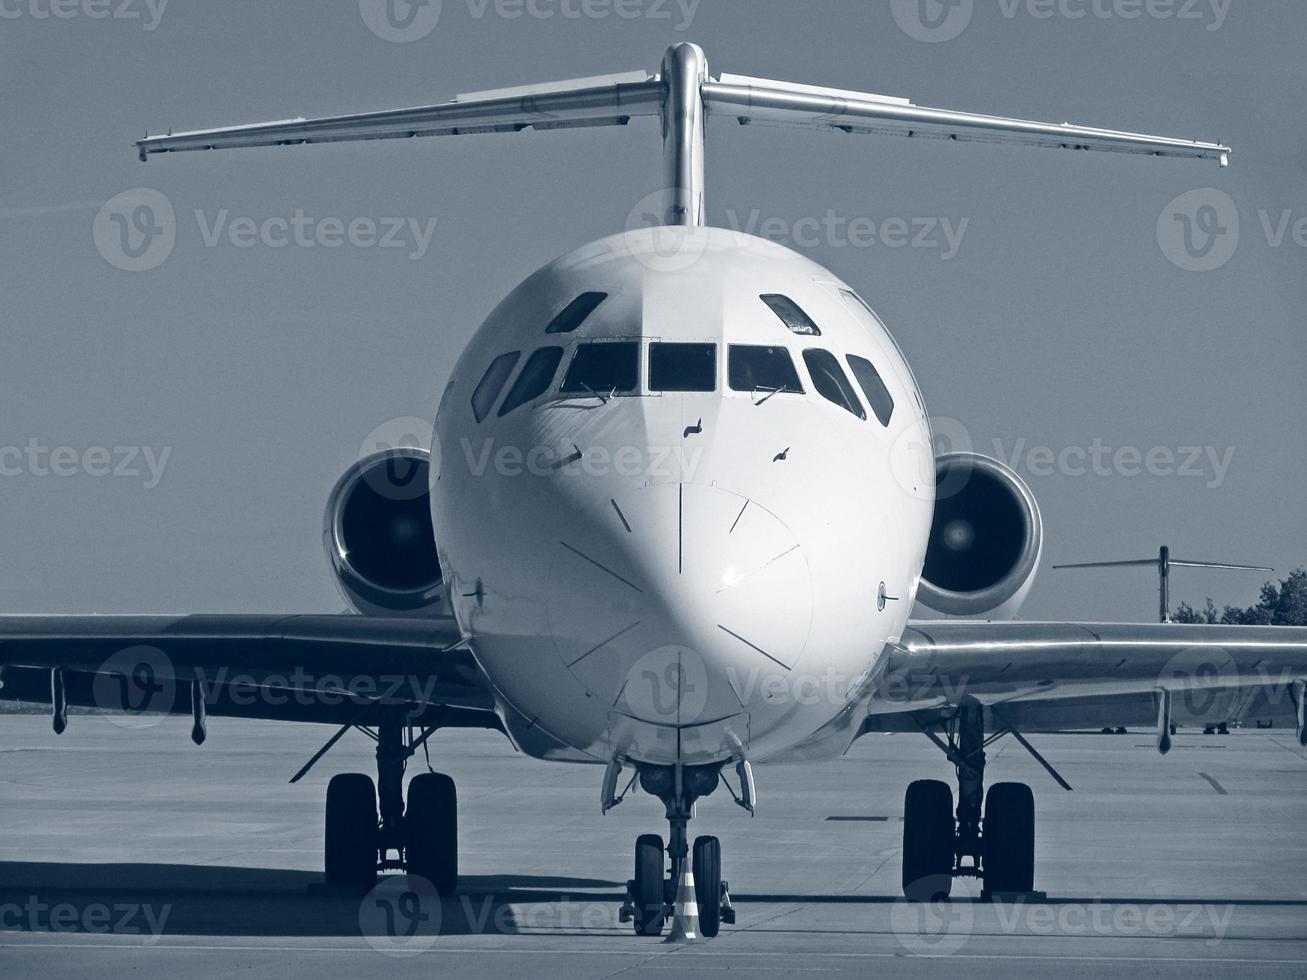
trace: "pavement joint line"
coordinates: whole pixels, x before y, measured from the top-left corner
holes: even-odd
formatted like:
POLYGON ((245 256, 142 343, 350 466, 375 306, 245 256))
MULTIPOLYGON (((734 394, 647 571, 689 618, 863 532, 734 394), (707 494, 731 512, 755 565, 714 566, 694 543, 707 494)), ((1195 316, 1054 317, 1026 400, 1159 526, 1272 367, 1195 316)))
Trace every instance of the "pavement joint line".
MULTIPOLYGON (((998 961, 1056 961, 1158 963, 1159 957, 1138 955, 1113 956, 1107 955, 977 953, 956 952, 945 955, 912 954, 900 952, 804 950, 801 955, 807 958, 852 959, 964 959, 998 961)), ((370 946, 211 946, 168 944, 98 944, 33 942, 29 943, 0 943, 0 949, 98 949, 119 951, 200 952, 283 952, 360 953, 376 957, 378 952, 370 946)), ((442 953, 528 956, 552 955, 642 956, 649 960, 665 955, 694 958, 716 955, 703 947, 672 950, 665 954, 651 953, 649 949, 490 949, 475 947, 436 947, 442 953)), ((1165 963, 1198 963, 1257 964, 1268 966, 1307 966, 1307 959, 1254 959, 1246 957, 1188 957, 1166 956, 1165 963)), ((746 956, 768 957, 776 955, 776 950, 742 954, 746 956)), ((721 955, 741 956, 739 950, 721 955)))

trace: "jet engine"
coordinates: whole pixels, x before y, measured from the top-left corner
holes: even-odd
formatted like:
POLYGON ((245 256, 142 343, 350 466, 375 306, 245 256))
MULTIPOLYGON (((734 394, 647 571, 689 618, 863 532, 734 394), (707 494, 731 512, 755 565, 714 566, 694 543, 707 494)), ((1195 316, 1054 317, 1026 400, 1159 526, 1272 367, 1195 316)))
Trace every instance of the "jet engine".
POLYGON ((343 596, 356 612, 371 615, 415 615, 444 610, 446 597, 429 504, 430 454, 426 450, 404 448, 381 451, 358 462, 341 477, 330 494, 324 518, 324 540, 327 556, 343 596))
POLYGON ((1038 506, 1029 488, 1012 470, 995 459, 972 453, 949 453, 936 459, 936 502, 918 600, 932 611, 952 616, 1006 619, 1015 615, 1033 583, 1042 550, 1042 522, 1038 506))

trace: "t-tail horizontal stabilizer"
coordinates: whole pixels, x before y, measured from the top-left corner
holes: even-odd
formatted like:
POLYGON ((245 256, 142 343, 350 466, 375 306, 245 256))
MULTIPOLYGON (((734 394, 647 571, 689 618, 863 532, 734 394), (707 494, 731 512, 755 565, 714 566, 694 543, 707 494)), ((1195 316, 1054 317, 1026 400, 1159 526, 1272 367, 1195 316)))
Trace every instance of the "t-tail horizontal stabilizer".
POLYGON ((620 125, 637 116, 659 116, 662 123, 666 223, 695 226, 703 224, 704 134, 707 120, 717 115, 744 124, 762 123, 870 134, 1023 145, 1215 160, 1225 167, 1231 150, 1221 144, 921 107, 901 98, 726 74, 711 76, 703 49, 683 42, 668 49, 658 73, 634 72, 461 95, 451 102, 413 108, 309 119, 302 118, 149 137, 136 143, 142 161, 157 153, 251 147, 620 125))

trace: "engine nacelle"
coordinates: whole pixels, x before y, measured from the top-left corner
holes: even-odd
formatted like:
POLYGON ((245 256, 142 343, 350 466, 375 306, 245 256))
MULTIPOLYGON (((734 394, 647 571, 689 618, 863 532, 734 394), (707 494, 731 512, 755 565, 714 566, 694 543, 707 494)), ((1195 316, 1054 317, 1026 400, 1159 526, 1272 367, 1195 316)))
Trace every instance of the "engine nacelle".
POLYGON ((424 450, 404 448, 378 452, 353 465, 340 479, 330 494, 324 520, 324 540, 327 556, 343 596, 356 612, 372 615, 416 615, 444 611, 446 604, 445 586, 437 551, 429 501, 430 453, 424 450))
POLYGON ((1042 520, 1034 496, 1018 475, 998 460, 972 453, 949 453, 936 459, 937 498, 918 600, 931 610, 950 616, 1004 618, 1014 616, 1031 588, 1042 551, 1042 520))

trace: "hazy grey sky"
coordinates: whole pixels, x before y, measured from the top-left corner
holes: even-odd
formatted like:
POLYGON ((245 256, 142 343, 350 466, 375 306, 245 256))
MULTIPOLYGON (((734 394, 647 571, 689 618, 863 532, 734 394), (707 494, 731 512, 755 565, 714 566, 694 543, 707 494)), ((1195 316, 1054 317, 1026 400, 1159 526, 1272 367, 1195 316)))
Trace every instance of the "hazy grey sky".
MULTIPOLYGON (((1136 157, 710 126, 708 205, 712 224, 769 230, 853 283, 886 319, 914 367, 932 415, 958 420, 977 450, 1015 459, 1043 507, 1048 562, 1146 556, 1168 542, 1176 555, 1292 567, 1307 560, 1307 385, 1307 195, 1304 191, 1307 5, 1295 0, 987 0, 873 2, 746 0, 444 0, 436 23, 415 19, 407 44, 384 40, 378 0, 111 0, 0 0, 1 158, 0 526, 4 537, 0 611, 314 611, 340 608, 321 553, 321 512, 329 487, 376 426, 398 416, 430 417, 459 350, 494 304, 524 276, 557 254, 622 228, 634 203, 658 182, 657 124, 638 119, 625 129, 185 155, 138 164, 129 143, 144 132, 438 102, 470 90, 656 66, 669 42, 697 40, 714 69, 906 96, 921 104, 1225 141, 1236 149, 1231 166, 1136 157), (176 246, 156 269, 121 272, 98 250, 92 224, 105 201, 138 186, 160 191, 176 210, 176 246), (358 233, 342 247, 236 243, 252 221, 297 216, 332 238, 332 218, 358 233), (398 247, 379 247, 388 218, 405 219, 398 247)), ((1154 580, 1147 571, 1051 573, 1045 567, 1024 613, 1029 617, 1150 619, 1155 613, 1154 580)), ((1252 601, 1264 576, 1178 571, 1175 599, 1252 601)))

